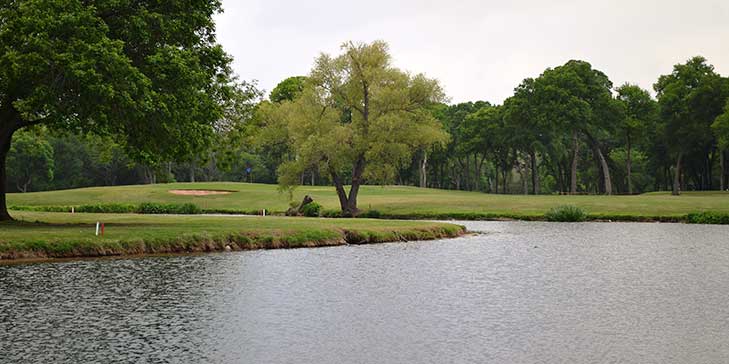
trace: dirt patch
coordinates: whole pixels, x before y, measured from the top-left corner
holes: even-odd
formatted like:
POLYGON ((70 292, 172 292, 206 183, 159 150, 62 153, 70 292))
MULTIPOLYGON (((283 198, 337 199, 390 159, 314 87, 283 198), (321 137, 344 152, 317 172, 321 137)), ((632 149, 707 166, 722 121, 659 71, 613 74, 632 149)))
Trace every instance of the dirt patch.
POLYGON ((221 195, 226 195, 232 193, 236 191, 222 190, 169 190, 168 192, 176 195, 195 196, 221 195))

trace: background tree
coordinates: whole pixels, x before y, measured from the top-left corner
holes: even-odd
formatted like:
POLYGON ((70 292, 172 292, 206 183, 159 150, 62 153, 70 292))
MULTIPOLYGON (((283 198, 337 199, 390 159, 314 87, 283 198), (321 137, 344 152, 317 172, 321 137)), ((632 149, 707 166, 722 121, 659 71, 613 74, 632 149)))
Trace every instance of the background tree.
POLYGON ((707 63, 706 59, 700 56, 690 59, 685 63, 674 66, 672 74, 661 76, 654 86, 657 93, 661 117, 666 126, 666 132, 669 149, 675 156, 674 180, 672 189, 674 195, 680 194, 682 181, 684 158, 689 157, 696 176, 695 181, 700 189, 711 189, 711 166, 710 155, 715 146, 711 125, 722 112, 727 93, 726 81, 714 72, 714 67, 707 63))
POLYGON ((222 101, 228 97, 227 90, 231 81, 228 57, 215 41, 213 14, 221 10, 219 0, 181 4, 173 0, 153 1, 20 0, 0 4, 0 44, 4 45, 0 58, 0 220, 10 220, 6 205, 6 159, 15 132, 32 125, 44 124, 53 129, 84 130, 97 133, 118 136, 122 145, 137 159, 157 160, 167 156, 185 156, 207 147, 214 130, 213 126, 222 116, 222 101))
POLYGON ((304 90, 305 84, 307 77, 303 76, 294 76, 286 79, 280 82, 271 92, 269 97, 270 101, 275 103, 279 103, 283 101, 291 101, 297 97, 304 90))
POLYGON ((611 94, 612 84, 605 74, 595 69, 587 62, 575 60, 571 60, 564 65, 551 69, 547 69, 539 78, 535 79, 534 85, 538 108, 545 118, 549 119, 555 128, 569 130, 572 134, 572 147, 570 183, 570 192, 575 194, 577 187, 577 173, 579 150, 581 138, 585 138, 587 143, 591 146, 601 169, 604 192, 608 194, 612 193, 612 186, 608 164, 602 149, 601 137, 609 132, 615 120, 610 120, 619 116, 618 108, 611 94))
POLYGON ((504 101, 503 112, 505 123, 511 130, 514 143, 529 155, 529 161, 531 172, 532 193, 536 195, 541 193, 541 183, 539 174, 539 155, 547 153, 550 137, 552 133, 548 118, 540 114, 541 110, 538 106, 534 86, 534 79, 526 78, 515 90, 514 95, 504 101))
POLYGON ((442 147, 436 146, 432 160, 436 171, 440 171, 435 179, 440 181, 439 185, 443 188, 454 188, 460 190, 478 190, 480 175, 476 170, 485 160, 485 149, 482 149, 478 140, 479 136, 475 133, 476 129, 473 125, 473 120, 468 120, 469 115, 491 104, 481 101, 463 103, 442 107, 440 111, 435 114, 440 123, 450 136, 450 140, 448 144, 442 147))
POLYGON ((383 183, 394 179, 398 167, 410 161, 413 151, 445 140, 446 136, 426 106, 442 101, 444 96, 438 83, 421 75, 412 76, 391 66, 387 45, 383 42, 377 41, 370 44, 345 43, 342 47, 343 54, 334 57, 324 54, 317 59, 309 78, 310 82, 298 98, 262 109, 266 132, 276 130, 290 142, 295 155, 279 167, 279 184, 286 189, 301 184, 300 177, 303 171, 314 166, 328 173, 336 189, 342 211, 346 216, 358 213, 357 199, 360 186, 366 181, 383 183), (347 182, 352 185, 348 193, 344 188, 347 182))
POLYGON ((44 136, 28 131, 24 131, 15 134, 7 161, 8 170, 12 178, 9 182, 15 184, 18 190, 24 193, 30 191, 34 183, 38 184, 53 179, 54 173, 54 169, 53 148, 44 136))
POLYGON ((655 126, 658 110, 657 103, 652 98, 648 92, 636 85, 632 85, 626 83, 617 89, 618 99, 622 104, 626 114, 624 119, 618 128, 624 138, 626 147, 626 169, 627 173, 626 178, 628 193, 633 195, 632 170, 632 150, 635 143, 641 138, 645 136, 647 129, 651 126, 655 126))

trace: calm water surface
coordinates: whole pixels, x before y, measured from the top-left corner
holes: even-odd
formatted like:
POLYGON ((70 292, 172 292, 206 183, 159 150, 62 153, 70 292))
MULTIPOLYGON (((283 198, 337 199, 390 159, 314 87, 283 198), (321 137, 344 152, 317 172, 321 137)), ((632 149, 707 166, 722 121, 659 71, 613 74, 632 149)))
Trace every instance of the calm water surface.
POLYGON ((310 249, 265 251, 189 256, 0 266, 0 363, 12 363, 444 363, 729 363, 729 227, 668 224, 587 223, 573 224, 507 222, 465 222, 469 229, 485 232, 477 236, 442 241, 310 249))

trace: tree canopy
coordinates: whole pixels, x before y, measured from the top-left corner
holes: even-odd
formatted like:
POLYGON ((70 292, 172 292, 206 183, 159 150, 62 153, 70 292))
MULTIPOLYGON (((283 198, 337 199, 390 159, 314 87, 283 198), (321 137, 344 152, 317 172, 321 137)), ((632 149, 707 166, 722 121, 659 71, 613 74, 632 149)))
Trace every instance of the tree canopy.
POLYGON ((216 122, 222 119, 225 100, 230 98, 232 77, 229 66, 230 58, 216 42, 213 15, 220 10, 220 1, 195 2, 182 4, 173 0, 143 1, 18 0, 0 4, 0 44, 4 50, 0 54, 0 187, 0 220, 9 219, 5 201, 5 163, 15 131, 29 126, 42 124, 54 129, 77 130, 115 136, 136 159, 158 160, 167 156, 189 155, 207 147, 216 122))
POLYGON ((282 81, 271 91, 269 99, 272 102, 278 103, 284 101, 291 101, 298 97, 304 89, 307 78, 304 76, 294 76, 286 79, 282 81))
POLYGON ((654 86, 657 93, 661 116, 665 123, 665 130, 669 149, 676 157, 673 190, 674 195, 680 194, 680 176, 685 155, 692 157, 709 154, 714 142, 711 125, 721 113, 729 92, 727 81, 717 74, 704 57, 695 57, 682 64, 676 65, 671 74, 661 76, 654 86))
POLYGON ((392 66, 387 46, 384 42, 377 41, 370 44, 345 43, 342 47, 342 54, 335 57, 323 54, 317 59, 306 86, 299 97, 276 105, 270 104, 260 110, 264 113, 265 129, 280 138, 287 138, 293 150, 293 156, 279 167, 279 183, 286 188, 298 185, 306 168, 316 168, 328 174, 335 185, 343 213, 350 215, 358 213, 357 198, 360 185, 366 181, 385 182, 393 180, 399 166, 409 161, 414 150, 446 140, 446 135, 426 106, 444 100, 444 95, 438 83, 420 74, 411 75, 392 66), (352 185, 348 193, 343 186, 348 182, 352 185))

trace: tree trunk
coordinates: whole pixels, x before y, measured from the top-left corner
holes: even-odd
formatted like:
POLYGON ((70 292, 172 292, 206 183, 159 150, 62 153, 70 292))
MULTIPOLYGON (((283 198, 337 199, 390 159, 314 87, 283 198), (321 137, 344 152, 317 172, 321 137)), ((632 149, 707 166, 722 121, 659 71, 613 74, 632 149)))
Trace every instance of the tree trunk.
POLYGON ((474 153, 473 159, 474 165, 474 190, 476 191, 480 191, 481 179, 480 172, 480 168, 478 160, 478 154, 474 153))
POLYGON ((602 168, 603 173, 604 183, 605 194, 610 195, 612 194, 612 186, 610 174, 608 165, 604 156, 599 146, 595 143, 595 149, 599 159, 600 164, 602 168))
POLYGON ((0 221, 8 221, 13 219, 8 212, 7 207, 6 195, 7 191, 7 180, 6 161, 10 148, 13 134, 15 130, 8 126, 0 128, 0 221))
POLYGON ((721 149, 720 154, 720 191, 724 191, 726 186, 725 185, 726 170, 725 161, 725 151, 721 149))
POLYGON ((632 172, 631 149, 631 139, 628 135, 627 142, 627 151, 626 149, 627 154, 626 158, 627 176, 627 180, 628 194, 631 195, 633 194, 632 178, 631 177, 632 172))
POLYGON ((504 162, 503 165, 503 171, 502 169, 503 176, 503 180, 502 193, 504 194, 508 194, 508 176, 507 178, 508 171, 507 162, 504 162))
POLYGON ((713 172, 712 167, 713 167, 716 156, 716 149, 712 148, 708 155, 706 167, 706 179, 707 183, 706 190, 712 190, 713 188, 713 172))
POLYGON ((522 183, 522 188, 524 196, 529 194, 528 182, 529 176, 529 168, 526 161, 521 161, 520 163, 519 161, 520 178, 522 183))
POLYGON ((195 175, 195 162, 193 161, 191 161, 190 166, 190 181, 191 183, 195 183, 196 182, 195 175))
POLYGON ((466 190, 471 191, 472 189, 472 184, 470 166, 470 155, 466 155, 465 160, 465 165, 464 170, 465 176, 464 181, 466 190))
POLYGON ((680 195, 681 187, 680 188, 681 180, 680 176, 681 174, 681 165, 683 153, 681 151, 678 155, 676 166, 674 173, 674 178, 672 195, 676 196, 680 195))
POLYGON ((344 212, 354 216, 359 212, 357 205, 358 192, 362 182, 362 176, 364 171, 365 165, 365 159, 362 154, 357 160, 354 167, 352 177, 352 183, 348 198, 347 211, 344 212))
POLYGON ((340 207, 343 213, 347 212, 348 204, 348 200, 347 195, 342 182, 337 173, 333 171, 330 171, 331 177, 337 193, 340 203, 340 207))
POLYGON ((427 186, 427 166, 428 160, 427 151, 423 150, 423 156, 421 160, 420 171, 420 179, 419 184, 421 188, 426 188, 427 186))
POLYGON ((495 164, 495 180, 494 185, 495 187, 494 192, 495 194, 499 194, 499 169, 498 164, 495 164))
MULTIPOLYGON (((480 184, 481 178, 483 174, 483 166, 485 162, 486 158, 486 154, 484 153, 482 156, 480 161, 477 166, 477 172, 479 183, 479 191, 481 190, 480 188, 480 184)), ((489 187, 490 186, 485 186, 484 191, 488 189, 489 187)))
POLYGON ((577 169, 579 150, 579 144, 577 132, 573 132, 573 155, 571 169, 571 177, 570 192, 572 194, 576 194, 577 190, 577 169))
POLYGON ((533 149, 530 154, 531 163, 532 183, 532 192, 535 196, 540 194, 540 182, 538 169, 538 165, 536 153, 533 149))

